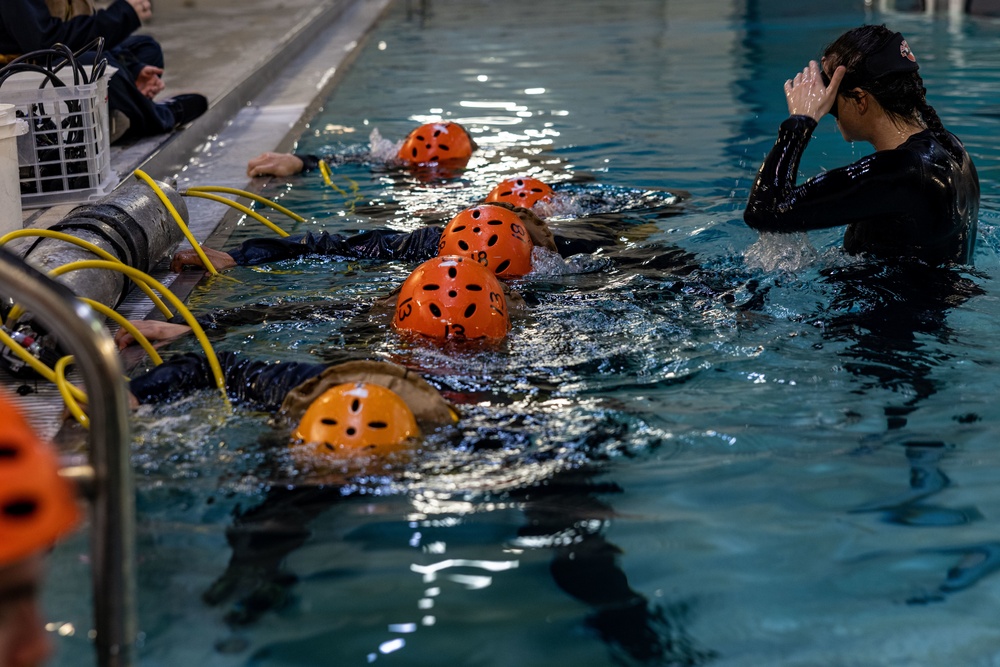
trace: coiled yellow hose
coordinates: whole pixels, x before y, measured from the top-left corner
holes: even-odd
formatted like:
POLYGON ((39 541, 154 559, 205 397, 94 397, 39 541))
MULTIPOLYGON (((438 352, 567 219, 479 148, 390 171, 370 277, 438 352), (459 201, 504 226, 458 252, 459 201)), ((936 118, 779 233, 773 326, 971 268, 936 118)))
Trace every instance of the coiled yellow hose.
POLYGON ((129 277, 134 281, 143 280, 156 290, 173 305, 176 310, 182 315, 201 345, 205 353, 214 377, 216 385, 222 394, 225 402, 229 406, 229 400, 226 390, 224 377, 218 359, 207 338, 203 329, 180 299, 160 283, 140 270, 118 263, 110 262, 103 260, 83 260, 55 268, 49 273, 54 277, 76 270, 89 269, 101 269, 118 271, 129 277))
POLYGON ((188 189, 180 194, 187 196, 199 197, 226 204, 248 215, 278 234, 283 237, 287 237, 290 235, 278 226, 255 211, 239 203, 221 196, 196 190, 188 189))
POLYGON ((270 207, 282 213, 298 222, 305 222, 305 218, 302 217, 288 209, 265 197, 243 190, 222 186, 193 186, 186 189, 186 193, 199 192, 214 192, 232 194, 245 197, 262 204, 270 207))
POLYGON ((174 220, 202 261, 205 268, 213 275, 218 275, 218 272, 208 258, 197 241, 194 237, 176 209, 162 190, 143 170, 136 169, 134 173, 136 177, 143 181, 155 192, 160 200, 171 214, 174 220))
POLYGON ((74 397, 72 391, 72 386, 65 377, 66 366, 74 362, 74 357, 70 355, 66 355, 58 360, 53 370, 55 378, 55 383, 60 393, 67 408, 74 418, 84 427, 89 429, 89 418, 74 397))
MULTIPOLYGON (((44 229, 24 229, 10 232, 0 237, 0 247, 8 242, 23 237, 37 237, 52 238, 76 245, 93 253, 104 260, 122 263, 119 259, 94 244, 62 232, 44 229)), ((174 315, 145 282, 137 282, 137 286, 145 293, 165 317, 169 318, 174 315)), ((9 313, 8 321, 15 321, 22 311, 16 306, 9 313)))

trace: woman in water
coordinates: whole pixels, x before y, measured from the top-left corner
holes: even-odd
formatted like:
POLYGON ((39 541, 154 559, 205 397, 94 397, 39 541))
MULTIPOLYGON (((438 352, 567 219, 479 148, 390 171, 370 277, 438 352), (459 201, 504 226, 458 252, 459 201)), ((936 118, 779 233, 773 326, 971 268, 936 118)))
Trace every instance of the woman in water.
POLYGON ((930 264, 972 263, 980 193, 977 171, 961 142, 944 128, 937 114, 927 102, 917 60, 901 33, 892 33, 884 26, 864 26, 848 31, 827 48, 820 67, 814 60, 784 86, 790 117, 782 123, 776 144, 767 156, 752 189, 744 216, 749 227, 766 232, 798 232, 847 224, 843 246, 850 253, 886 258, 915 258, 930 264), (820 118, 828 113, 835 118, 845 141, 869 141, 877 151, 850 165, 823 173, 797 186, 795 180, 802 153, 820 118))

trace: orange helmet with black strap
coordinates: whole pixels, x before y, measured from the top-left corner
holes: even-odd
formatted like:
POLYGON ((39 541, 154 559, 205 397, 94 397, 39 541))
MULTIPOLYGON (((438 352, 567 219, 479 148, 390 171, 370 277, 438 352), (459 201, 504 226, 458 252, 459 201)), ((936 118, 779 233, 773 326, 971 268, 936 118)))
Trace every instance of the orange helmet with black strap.
POLYGON ((533 243, 523 223, 516 213, 504 207, 490 204, 485 204, 464 210, 454 217, 443 229, 439 243, 439 255, 457 255, 471 258, 491 270, 500 278, 516 278, 527 274, 532 270, 531 258, 533 243))
POLYGON ((486 339, 499 340, 505 337, 511 327, 502 285, 491 271, 474 260, 453 255, 437 256, 418 266, 404 282, 397 297, 393 326, 398 331, 419 334, 438 339, 486 339))
POLYGON ((454 122, 427 123, 413 130, 406 138, 398 151, 397 156, 400 161, 415 165, 424 165, 454 161, 467 160, 475 149, 475 145, 465 128, 454 122))
POLYGON ((15 402, 5 394, 0 393, 0 412, 3 416, 3 424, 0 428, 0 566, 11 564, 51 547, 59 538, 73 529, 79 521, 80 514, 71 484, 59 476, 59 464, 55 453, 47 443, 40 439, 21 414, 15 402))
POLYGON ((485 200, 487 203, 494 202, 506 202, 518 206, 529 208, 539 201, 550 201, 553 195, 552 189, 546 184, 538 179, 527 177, 518 177, 505 180, 498 184, 487 196, 485 200))
POLYGON ((322 457, 347 458, 362 456, 382 457, 407 450, 407 440, 420 436, 420 431, 413 413, 407 404, 398 394, 380 385, 363 382, 339 384, 327 390, 310 404, 293 433, 293 438, 313 447, 311 452, 322 457))

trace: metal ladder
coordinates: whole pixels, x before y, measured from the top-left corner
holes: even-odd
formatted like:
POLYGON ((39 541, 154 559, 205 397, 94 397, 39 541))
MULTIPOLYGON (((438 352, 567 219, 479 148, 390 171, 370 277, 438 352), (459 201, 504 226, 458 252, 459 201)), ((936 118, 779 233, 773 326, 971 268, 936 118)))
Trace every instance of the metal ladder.
POLYGON ((97 659, 99 667, 129 667, 135 663, 135 640, 137 636, 134 479, 130 463, 131 435, 129 425, 129 410, 122 368, 115 345, 95 313, 63 286, 36 270, 8 251, 0 248, 0 294, 14 298, 51 331, 58 332, 59 341, 75 359, 75 364, 81 373, 89 400, 89 466, 63 472, 85 484, 91 503, 91 554, 97 659))

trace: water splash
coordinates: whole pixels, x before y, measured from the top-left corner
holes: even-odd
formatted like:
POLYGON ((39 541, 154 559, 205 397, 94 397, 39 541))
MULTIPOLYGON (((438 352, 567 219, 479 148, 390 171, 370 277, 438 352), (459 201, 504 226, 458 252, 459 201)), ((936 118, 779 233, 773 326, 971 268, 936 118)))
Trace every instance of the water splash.
POLYGON ((762 233, 757 241, 748 248, 744 254, 747 267, 753 269, 760 269, 766 272, 783 271, 794 273, 809 267, 817 261, 819 254, 810 242, 807 235, 803 233, 791 234, 769 233, 762 233))

